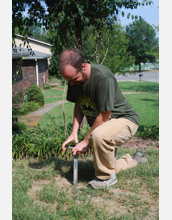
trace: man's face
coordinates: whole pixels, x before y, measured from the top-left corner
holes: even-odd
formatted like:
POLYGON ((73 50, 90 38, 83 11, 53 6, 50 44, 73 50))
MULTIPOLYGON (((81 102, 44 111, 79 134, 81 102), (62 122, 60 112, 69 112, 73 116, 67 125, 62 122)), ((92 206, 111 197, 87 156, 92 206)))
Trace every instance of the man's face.
POLYGON ((76 69, 72 66, 71 65, 67 65, 64 70, 63 75, 62 73, 63 78, 67 80, 68 81, 70 85, 81 85, 84 81, 85 83, 85 73, 82 71, 78 72, 77 69, 76 69))

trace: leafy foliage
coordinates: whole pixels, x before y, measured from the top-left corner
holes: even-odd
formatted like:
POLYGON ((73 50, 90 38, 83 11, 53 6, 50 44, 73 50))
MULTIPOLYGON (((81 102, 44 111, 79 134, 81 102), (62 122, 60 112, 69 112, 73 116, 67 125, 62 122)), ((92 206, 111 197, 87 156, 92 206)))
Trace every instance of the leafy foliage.
MULTIPOLYGON (((124 17, 124 13, 121 8, 134 9, 142 5, 148 5, 153 3, 149 0, 145 0, 141 2, 137 0, 131 1, 126 0, 122 1, 102 0, 94 0, 96 1, 88 0, 84 1, 80 0, 71 0, 67 1, 61 0, 35 0, 37 1, 29 0, 13 0, 13 20, 12 24, 13 30, 13 39, 17 27, 18 31, 24 35, 30 35, 29 27, 35 25, 39 26, 42 24, 49 31, 50 41, 52 45, 52 56, 50 68, 50 74, 60 77, 58 73, 58 58, 61 51, 66 48, 73 47, 83 50, 83 31, 84 31, 91 26, 94 28, 95 32, 97 48, 101 45, 102 35, 103 32, 113 28, 114 21, 116 21, 119 13, 121 13, 124 17), (27 12, 28 16, 23 18, 22 14, 27 7, 28 10, 27 12)), ((97 50, 97 61, 99 56, 99 50, 97 50)), ((136 18, 138 16, 131 15, 132 19, 136 18)), ((129 62, 131 57, 126 61, 129 62)), ((130 17, 129 13, 126 17, 130 17)))
POLYGON ((138 130, 137 135, 138 136, 142 137, 144 139, 152 139, 156 140, 159 139, 159 127, 155 126, 157 125, 150 126, 152 127, 148 127, 141 125, 143 126, 140 126, 138 130))
POLYGON ((146 62, 148 61, 153 62, 156 60, 156 56, 155 52, 158 52, 158 42, 156 38, 156 34, 155 29, 142 18, 140 16, 139 20, 134 21, 133 23, 126 26, 126 33, 129 38, 129 45, 128 49, 135 58, 135 64, 140 66, 139 70, 141 71, 141 62, 145 63, 146 62))
POLYGON ((44 104, 44 97, 42 92, 39 86, 35 85, 34 85, 32 86, 28 89, 26 93, 27 97, 27 101, 30 101, 28 102, 32 101, 38 103, 41 108, 44 104))
MULTIPOLYGON (((65 153, 63 152, 61 148, 62 144, 65 140, 65 138, 64 131, 60 129, 42 129, 38 128, 33 130, 28 130, 27 132, 23 131, 19 134, 15 133, 13 133, 12 148, 12 154, 13 158, 17 159, 33 157, 44 158, 46 158, 50 156, 56 156, 60 158, 63 157, 61 158, 69 159, 73 157, 72 153, 70 149, 67 149, 65 153)), ((84 137, 80 134, 79 139, 81 139, 84 137)), ((89 154, 92 153, 91 149, 89 153, 89 154)))
POLYGON ((20 114, 23 115, 25 115, 33 111, 37 111, 35 110, 39 109, 40 105, 39 107, 39 104, 33 101, 29 101, 31 102, 25 102, 22 106, 20 110, 20 114))
POLYGON ((125 34, 125 30, 122 28, 121 24, 118 23, 113 25, 113 29, 108 31, 104 30, 101 36, 102 40, 101 39, 101 44, 99 44, 99 58, 98 58, 96 53, 97 47, 95 31, 94 31, 93 27, 87 28, 83 33, 83 51, 85 55, 91 62, 96 63, 100 63, 106 66, 110 69, 115 73, 119 72, 123 72, 126 67, 131 66, 134 62, 134 58, 127 52, 128 44, 128 40, 125 34))
POLYGON ((18 118, 20 114, 20 109, 24 101, 24 91, 22 91, 18 92, 15 96, 13 93, 12 100, 12 122, 15 123, 18 121, 18 118))

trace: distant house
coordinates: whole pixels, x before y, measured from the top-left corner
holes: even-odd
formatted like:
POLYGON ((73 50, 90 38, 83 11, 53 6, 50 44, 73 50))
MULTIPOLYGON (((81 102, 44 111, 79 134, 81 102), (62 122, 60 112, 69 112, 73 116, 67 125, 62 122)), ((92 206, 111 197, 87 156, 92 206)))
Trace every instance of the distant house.
POLYGON ((51 53, 51 49, 52 45, 46 42, 42 41, 29 37, 27 37, 27 40, 24 36, 16 34, 15 41, 16 46, 26 48, 27 44, 28 45, 26 42, 24 45, 24 40, 26 40, 27 41, 32 49, 33 50, 49 54, 53 54, 51 53))
POLYGON ((37 51, 32 48, 32 52, 29 52, 28 49, 24 48, 17 47, 13 47, 12 54, 12 67, 13 87, 13 94, 17 94, 19 91, 24 90, 35 84, 42 88, 45 83, 47 83, 49 77, 48 72, 48 60, 51 56, 51 54, 37 51))

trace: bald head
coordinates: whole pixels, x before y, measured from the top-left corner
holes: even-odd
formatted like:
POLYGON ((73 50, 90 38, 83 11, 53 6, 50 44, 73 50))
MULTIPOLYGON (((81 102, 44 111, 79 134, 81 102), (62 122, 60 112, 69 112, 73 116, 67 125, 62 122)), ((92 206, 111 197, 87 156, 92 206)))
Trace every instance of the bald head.
POLYGON ((83 54, 82 53, 82 52, 76 49, 68 49, 64 51, 63 51, 60 56, 59 61, 59 69, 61 74, 65 73, 64 72, 65 67, 68 65, 70 65, 75 68, 78 72, 82 70, 82 64, 86 62, 86 61, 83 54))

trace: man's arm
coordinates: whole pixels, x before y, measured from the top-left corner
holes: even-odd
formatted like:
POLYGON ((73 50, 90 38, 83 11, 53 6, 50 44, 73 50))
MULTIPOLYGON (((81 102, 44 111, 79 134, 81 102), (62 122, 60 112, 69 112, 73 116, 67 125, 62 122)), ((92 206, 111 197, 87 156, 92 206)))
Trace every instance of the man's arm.
POLYGON ((66 149, 66 145, 72 141, 75 141, 76 145, 78 142, 78 136, 77 138, 78 130, 79 128, 83 118, 83 114, 78 104, 75 104, 74 111, 73 123, 72 130, 70 135, 62 145, 62 150, 65 151, 66 149))
POLYGON ((82 141, 75 146, 72 151, 75 156, 77 153, 78 152, 82 153, 86 153, 88 149, 89 139, 90 134, 94 131, 93 130, 105 122, 109 120, 111 113, 111 111, 105 111, 107 112, 103 112, 99 113, 99 114, 95 120, 89 132, 85 138, 82 140, 84 141, 82 141))

